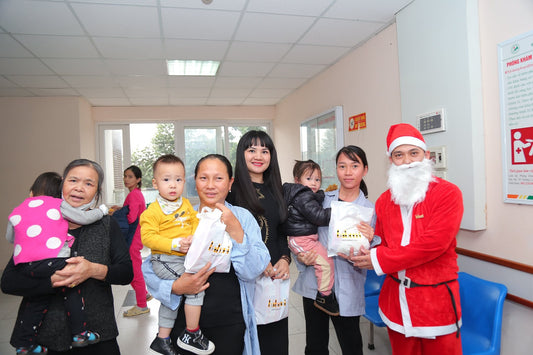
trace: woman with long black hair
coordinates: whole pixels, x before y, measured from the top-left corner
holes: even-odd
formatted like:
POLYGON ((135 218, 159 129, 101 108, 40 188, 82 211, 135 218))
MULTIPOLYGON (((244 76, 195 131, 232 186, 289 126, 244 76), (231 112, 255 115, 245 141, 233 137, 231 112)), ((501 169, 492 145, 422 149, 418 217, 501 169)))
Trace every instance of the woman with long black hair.
MULTIPOLYGON (((236 155, 235 178, 228 200, 232 204, 243 207, 251 212, 260 226, 263 240, 269 251, 271 260, 263 274, 274 279, 289 279, 290 254, 287 238, 282 226, 287 216, 287 209, 284 200, 281 179, 276 150, 273 142, 269 135, 263 131, 253 130, 244 134, 238 143, 236 155)), ((288 354, 288 317, 272 323, 257 326, 261 351, 262 355, 279 355, 288 354)))

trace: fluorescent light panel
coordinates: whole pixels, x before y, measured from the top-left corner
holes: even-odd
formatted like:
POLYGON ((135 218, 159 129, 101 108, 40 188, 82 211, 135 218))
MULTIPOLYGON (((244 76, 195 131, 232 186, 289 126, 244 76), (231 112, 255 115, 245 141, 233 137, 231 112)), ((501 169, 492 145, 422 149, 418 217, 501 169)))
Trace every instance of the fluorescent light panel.
POLYGON ((167 60, 167 65, 168 75, 191 76, 215 76, 217 72, 220 62, 218 61, 211 61, 189 60, 167 60))

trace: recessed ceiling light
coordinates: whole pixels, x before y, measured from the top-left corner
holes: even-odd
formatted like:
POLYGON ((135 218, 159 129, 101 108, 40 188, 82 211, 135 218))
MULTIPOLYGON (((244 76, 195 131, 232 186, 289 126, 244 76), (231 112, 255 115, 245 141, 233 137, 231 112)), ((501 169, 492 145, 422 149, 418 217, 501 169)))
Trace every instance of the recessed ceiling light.
POLYGON ((220 62, 218 61, 211 61, 189 60, 167 60, 167 65, 168 75, 191 76, 215 76, 217 72, 220 62))

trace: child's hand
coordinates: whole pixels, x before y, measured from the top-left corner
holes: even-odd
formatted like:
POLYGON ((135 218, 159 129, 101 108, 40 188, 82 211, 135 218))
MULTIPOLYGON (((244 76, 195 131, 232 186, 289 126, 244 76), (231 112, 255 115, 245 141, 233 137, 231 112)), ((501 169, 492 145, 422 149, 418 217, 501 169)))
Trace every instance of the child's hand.
POLYGON ((177 251, 182 253, 186 253, 189 249, 192 242, 192 235, 187 236, 189 237, 173 238, 171 248, 173 251, 177 251))
POLYGON ((180 241, 181 247, 179 251, 182 253, 187 253, 189 249, 191 244, 192 244, 192 240, 193 236, 192 235, 188 235, 190 236, 183 238, 179 238, 182 240, 180 241))

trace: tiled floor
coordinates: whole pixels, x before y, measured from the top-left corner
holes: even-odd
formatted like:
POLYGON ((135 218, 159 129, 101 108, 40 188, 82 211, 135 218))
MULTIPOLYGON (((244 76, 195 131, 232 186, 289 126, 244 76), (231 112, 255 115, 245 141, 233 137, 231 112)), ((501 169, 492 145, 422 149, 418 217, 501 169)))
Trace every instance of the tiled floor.
MULTIPOLYGON (((122 317, 122 312, 130 307, 122 307, 131 287, 127 286, 114 286, 113 290, 114 296, 117 321, 120 333, 118 340, 123 355, 143 355, 148 354, 148 348, 157 331, 157 314, 159 303, 156 299, 149 302, 151 313, 131 318, 122 317)), ((21 298, 0 293, 0 355, 16 353, 9 344, 9 340, 21 298)), ((290 355, 304 354, 305 338, 305 328, 301 298, 298 294, 291 293, 290 298, 289 324, 290 342, 290 355)), ((375 350, 370 350, 366 347, 369 331, 369 322, 361 316, 361 329, 363 338, 365 355, 391 355, 390 346, 385 328, 374 328, 375 350)), ((341 355, 333 327, 330 326, 330 355, 341 355)), ((296 276, 296 271, 291 268, 291 275, 296 276)))

